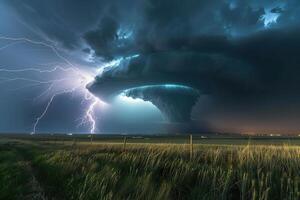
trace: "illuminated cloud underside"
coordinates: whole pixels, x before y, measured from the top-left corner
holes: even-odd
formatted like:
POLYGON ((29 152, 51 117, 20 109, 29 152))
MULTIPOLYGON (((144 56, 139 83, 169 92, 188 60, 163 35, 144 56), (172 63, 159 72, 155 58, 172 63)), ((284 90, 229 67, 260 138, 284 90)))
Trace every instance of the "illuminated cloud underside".
POLYGON ((168 120, 172 122, 185 122, 190 120, 191 114, 192 109, 200 95, 198 91, 192 88, 185 86, 181 85, 169 84, 163 85, 150 85, 133 88, 126 90, 121 94, 136 99, 141 99, 145 101, 149 101, 159 109, 166 118, 168 120))

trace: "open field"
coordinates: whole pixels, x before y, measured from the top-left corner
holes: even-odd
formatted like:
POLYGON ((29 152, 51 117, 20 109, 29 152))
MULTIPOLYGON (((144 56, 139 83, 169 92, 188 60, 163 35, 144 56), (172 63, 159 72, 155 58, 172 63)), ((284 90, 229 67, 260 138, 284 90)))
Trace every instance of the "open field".
POLYGON ((72 136, 44 135, 28 136, 14 135, 8 136, 3 134, 0 138, 0 199, 300 199, 300 140, 296 138, 266 138, 216 137, 208 138, 194 137, 193 153, 190 155, 191 150, 187 136, 166 137, 128 137, 124 147, 123 138, 118 136, 102 136, 90 138, 86 136, 72 136))

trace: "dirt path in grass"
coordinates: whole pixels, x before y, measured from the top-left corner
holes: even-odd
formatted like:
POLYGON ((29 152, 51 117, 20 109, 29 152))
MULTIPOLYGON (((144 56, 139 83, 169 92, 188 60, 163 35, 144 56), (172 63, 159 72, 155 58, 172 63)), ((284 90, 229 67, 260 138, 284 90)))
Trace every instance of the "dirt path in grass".
POLYGON ((26 151, 21 147, 23 146, 17 146, 16 151, 17 149, 18 154, 20 157, 22 162, 24 162, 24 168, 26 172, 29 176, 30 177, 28 182, 26 186, 28 189, 29 187, 28 192, 26 192, 22 198, 22 199, 29 200, 46 200, 50 199, 46 197, 45 194, 43 187, 41 185, 37 179, 35 175, 34 170, 32 166, 32 161, 30 160, 30 156, 28 156, 26 151))
POLYGON ((25 161, 26 163, 26 169, 28 173, 29 175, 30 173, 30 181, 28 183, 28 188, 30 188, 30 192, 28 192, 24 199, 33 200, 45 200, 49 199, 45 196, 45 194, 44 190, 41 185, 36 178, 32 168, 31 162, 29 161, 25 161))

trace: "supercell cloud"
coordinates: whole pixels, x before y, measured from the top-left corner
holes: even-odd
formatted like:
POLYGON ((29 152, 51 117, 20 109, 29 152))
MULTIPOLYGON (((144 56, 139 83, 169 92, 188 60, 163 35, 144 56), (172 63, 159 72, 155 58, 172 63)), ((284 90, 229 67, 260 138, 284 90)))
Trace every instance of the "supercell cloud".
POLYGON ((300 43, 300 4, 298 0, 277 1, 255 0, 244 1, 232 0, 190 0, 186 1, 172 0, 148 0, 100 1, 92 0, 82 1, 60 0, 8 0, 2 3, 14 11, 16 16, 36 33, 39 37, 53 41, 59 45, 62 50, 72 55, 72 52, 92 58, 89 62, 106 66, 87 87, 91 92, 107 102, 111 102, 119 94, 152 102, 170 122, 187 123, 190 119, 195 123, 205 121, 215 130, 269 130, 288 129, 295 130, 299 127, 297 121, 300 112, 300 78, 299 57, 300 43))
POLYGON ((199 96, 199 92, 192 88, 184 86, 178 85, 173 85, 168 84, 164 85, 150 85, 134 88, 128 89, 123 92, 123 95, 134 98, 138 98, 143 100, 152 102, 165 116, 169 121, 176 122, 185 122, 190 120, 191 111, 199 96))

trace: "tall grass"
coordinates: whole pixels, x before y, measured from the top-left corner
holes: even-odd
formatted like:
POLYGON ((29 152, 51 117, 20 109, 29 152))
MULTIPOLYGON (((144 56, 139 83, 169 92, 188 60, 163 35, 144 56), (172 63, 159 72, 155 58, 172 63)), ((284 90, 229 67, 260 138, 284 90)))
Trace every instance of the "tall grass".
POLYGON ((122 145, 112 144, 102 145, 80 145, 56 150, 40 151, 36 150, 33 154, 34 164, 39 179, 43 185, 48 196, 67 199, 258 199, 262 200, 273 199, 300 199, 300 147, 284 145, 280 146, 228 146, 194 145, 194 155, 190 161, 188 145, 127 144, 125 152, 122 145))
POLYGON ((15 150, 8 147, 4 147, 0 146, 0 199, 6 200, 9 199, 23 199, 21 198, 27 195, 30 188, 28 184, 30 177, 30 176, 27 169, 28 168, 27 164, 18 154, 15 150))

